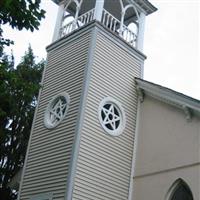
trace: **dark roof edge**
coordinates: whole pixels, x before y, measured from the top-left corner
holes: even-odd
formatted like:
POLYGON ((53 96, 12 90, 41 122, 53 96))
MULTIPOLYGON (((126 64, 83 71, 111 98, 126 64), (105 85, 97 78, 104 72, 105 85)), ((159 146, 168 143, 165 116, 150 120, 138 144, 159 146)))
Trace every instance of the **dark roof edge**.
MULTIPOLYGON (((147 0, 132 0, 130 1, 137 4, 145 10, 147 15, 148 15, 158 10, 157 9, 157 8, 147 0)), ((51 0, 58 5, 64 0, 51 0)))
POLYGON ((145 10, 147 15, 151 14, 156 11, 157 11, 157 8, 147 0, 131 0, 136 3, 145 10))

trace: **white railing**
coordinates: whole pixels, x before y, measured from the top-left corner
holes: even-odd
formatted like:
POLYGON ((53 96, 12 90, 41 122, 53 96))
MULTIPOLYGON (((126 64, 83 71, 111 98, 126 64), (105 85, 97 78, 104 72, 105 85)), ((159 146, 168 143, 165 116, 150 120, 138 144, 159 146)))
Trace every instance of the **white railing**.
POLYGON ((136 47, 137 35, 131 30, 127 27, 128 26, 123 25, 121 30, 120 31, 120 26, 121 22, 113 16, 107 11, 104 8, 103 13, 101 23, 111 30, 111 31, 116 33, 132 46, 136 47))
POLYGON ((136 47, 137 37, 137 35, 131 30, 127 27, 127 26, 123 25, 123 31, 122 29, 121 34, 119 34, 122 38, 132 46, 136 47))
MULTIPOLYGON (((136 47, 137 35, 125 25, 121 26, 121 22, 107 11, 104 8, 103 10, 101 22, 101 23, 113 32, 116 33, 128 43, 132 46, 136 47)), ((62 37, 83 26, 87 24, 93 20, 94 18, 94 13, 95 9, 91 9, 91 10, 78 17, 78 19, 70 22, 63 26, 60 31, 60 37, 62 37)))
POLYGON ((111 31, 116 32, 118 32, 118 30, 120 26, 120 21, 109 13, 109 12, 104 9, 103 11, 101 23, 111 30, 111 31))
POLYGON ((74 21, 73 21, 69 23, 62 27, 61 26, 60 33, 60 37, 62 37, 70 33, 71 31, 72 33, 74 21))
POLYGON ((81 27, 82 26, 88 23, 94 19, 94 9, 91 9, 91 10, 87 12, 79 17, 78 16, 78 20, 79 26, 81 23, 81 27))
POLYGON ((91 9, 91 10, 78 17, 78 19, 76 20, 74 20, 68 23, 61 28, 60 33, 60 37, 62 37, 70 33, 76 29, 77 29, 87 24, 94 19, 94 9, 91 9))

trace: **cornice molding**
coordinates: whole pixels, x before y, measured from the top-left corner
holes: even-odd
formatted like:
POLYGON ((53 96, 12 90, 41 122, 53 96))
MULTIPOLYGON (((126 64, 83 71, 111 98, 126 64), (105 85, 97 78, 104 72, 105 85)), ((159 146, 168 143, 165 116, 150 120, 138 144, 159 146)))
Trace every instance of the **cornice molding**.
MULTIPOLYGON (((176 107, 180 109, 182 109, 186 116, 187 121, 191 121, 193 114, 195 114, 198 116, 200 116, 200 101, 191 97, 187 96, 183 94, 162 86, 143 80, 139 78, 135 78, 135 79, 137 86, 137 91, 143 91, 143 98, 145 95, 150 96, 158 100, 176 107)), ((139 100, 141 99, 141 95, 139 93, 139 100)))
MULTIPOLYGON (((136 4, 140 11, 141 9, 146 13, 144 14, 148 15, 158 10, 157 9, 154 5, 153 5, 147 0, 129 0, 129 2, 133 3, 131 4, 136 4)), ((65 1, 67 0, 51 0, 58 5, 64 2, 65 1)))
POLYGON ((147 0, 129 0, 134 4, 140 5, 139 6, 139 8, 144 10, 146 15, 152 14, 153 12, 157 11, 157 8, 147 0))

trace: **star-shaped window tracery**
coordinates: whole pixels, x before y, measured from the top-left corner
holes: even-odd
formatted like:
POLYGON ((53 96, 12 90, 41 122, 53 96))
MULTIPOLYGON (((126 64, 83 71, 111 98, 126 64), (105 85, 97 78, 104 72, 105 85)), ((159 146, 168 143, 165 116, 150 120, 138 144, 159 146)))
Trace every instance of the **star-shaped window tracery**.
POLYGON ((65 92, 63 92, 57 95, 52 98, 47 107, 45 112, 44 119, 44 125, 47 127, 45 128, 51 129, 57 126, 63 120, 67 113, 67 111, 69 107, 70 99, 69 95, 65 92))
POLYGON ((59 121, 61 121, 64 116, 66 110, 67 104, 65 99, 59 98, 58 98, 53 105, 49 110, 49 119, 52 124, 52 125, 56 125, 59 121))
POLYGON ((117 108, 114 104, 106 104, 102 107, 101 114, 102 120, 102 124, 107 128, 112 131, 114 131, 119 128, 121 118, 120 115, 120 113, 117 108))
POLYGON ((111 97, 106 97, 104 98, 103 98, 99 105, 98 111, 99 121, 104 131, 110 135, 115 136, 119 136, 123 131, 125 127, 125 122, 126 122, 124 109, 123 108, 120 102, 119 102, 115 99, 111 97))

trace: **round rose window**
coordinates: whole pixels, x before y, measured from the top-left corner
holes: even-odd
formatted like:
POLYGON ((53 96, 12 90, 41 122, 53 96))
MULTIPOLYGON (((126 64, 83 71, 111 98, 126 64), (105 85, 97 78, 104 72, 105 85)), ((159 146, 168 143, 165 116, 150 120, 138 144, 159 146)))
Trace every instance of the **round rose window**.
POLYGON ((60 94, 59 94, 52 98, 52 99, 49 103, 46 109, 44 119, 44 123, 46 127, 50 129, 55 127, 59 124, 61 123, 61 122, 64 118, 66 116, 69 105, 70 99, 68 94, 64 92, 60 94))
POLYGON ((101 102, 99 106, 99 120, 101 125, 105 131, 109 134, 114 135, 112 136, 117 136, 122 133, 123 130, 125 125, 125 117, 124 112, 120 103, 110 97, 105 97, 101 102))

